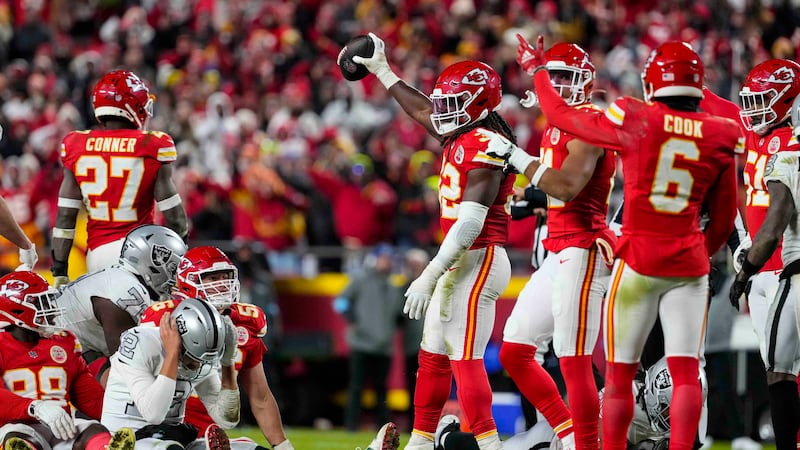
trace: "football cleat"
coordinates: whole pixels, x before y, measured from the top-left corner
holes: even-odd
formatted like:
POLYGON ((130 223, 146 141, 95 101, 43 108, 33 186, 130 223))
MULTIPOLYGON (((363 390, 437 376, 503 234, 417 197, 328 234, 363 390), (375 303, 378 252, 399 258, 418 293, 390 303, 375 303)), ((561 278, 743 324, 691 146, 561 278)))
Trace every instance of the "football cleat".
POLYGON ((449 432, 460 431, 460 423, 458 417, 454 415, 445 415, 440 420, 434 435, 434 449, 439 450, 443 449, 444 439, 449 432))
POLYGON ((366 450, 397 450, 399 447, 399 432, 396 425, 392 422, 388 422, 380 428, 374 440, 369 445, 366 450))
POLYGON ((129 428, 121 428, 113 434, 113 435, 107 446, 107 450, 134 450, 136 440, 134 431, 129 428))
POLYGON ((231 445, 228 436, 220 426, 216 424, 211 424, 206 429, 204 434, 207 447, 207 450, 231 450, 231 445))

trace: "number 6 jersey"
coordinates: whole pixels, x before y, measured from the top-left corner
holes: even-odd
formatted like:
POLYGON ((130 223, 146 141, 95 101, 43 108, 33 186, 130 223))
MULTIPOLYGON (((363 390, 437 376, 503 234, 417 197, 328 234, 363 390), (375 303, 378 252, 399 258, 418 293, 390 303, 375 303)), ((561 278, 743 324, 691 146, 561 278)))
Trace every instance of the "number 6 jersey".
POLYGON ((64 137, 61 148, 61 156, 64 167, 73 173, 81 191, 82 200, 88 212, 88 249, 94 249, 103 244, 124 238, 128 231, 139 225, 153 223, 153 209, 155 201, 155 182, 160 166, 176 161, 177 153, 173 140, 167 133, 152 131, 130 130, 94 130, 71 132, 64 137))

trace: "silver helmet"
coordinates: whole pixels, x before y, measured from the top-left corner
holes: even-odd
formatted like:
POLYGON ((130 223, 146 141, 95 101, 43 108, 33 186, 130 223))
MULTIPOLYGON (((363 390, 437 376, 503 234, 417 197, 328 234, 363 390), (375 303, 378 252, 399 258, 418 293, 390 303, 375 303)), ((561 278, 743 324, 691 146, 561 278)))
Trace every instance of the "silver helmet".
POLYGON ((222 317, 213 306, 201 300, 192 298, 186 298, 180 302, 171 315, 175 319, 176 327, 181 337, 183 348, 183 355, 187 357, 194 363, 192 367, 188 367, 181 358, 178 368, 178 377, 187 380, 193 380, 206 376, 221 359, 224 348, 226 328, 222 317))
MULTIPOLYGON (((644 399, 647 414, 650 420, 652 431, 665 433, 670 431, 670 405, 672 400, 673 388, 673 384, 671 376, 668 369, 667 359, 665 355, 648 369, 645 376, 644 399)), ((699 380, 701 385, 702 397, 705 400, 707 396, 708 389, 706 377, 702 367, 699 372, 699 380)))
POLYGON ((130 231, 127 235, 123 244, 119 261, 122 266, 143 278, 147 286, 164 298, 169 295, 176 281, 176 273, 187 247, 178 234, 166 227, 155 225, 142 225, 130 231))

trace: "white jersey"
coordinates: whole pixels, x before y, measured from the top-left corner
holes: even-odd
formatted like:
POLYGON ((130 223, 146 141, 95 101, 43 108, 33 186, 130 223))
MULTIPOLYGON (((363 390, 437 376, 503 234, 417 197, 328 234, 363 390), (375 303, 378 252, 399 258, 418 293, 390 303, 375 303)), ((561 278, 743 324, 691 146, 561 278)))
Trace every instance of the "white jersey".
MULTIPOLYGON (((800 151, 781 151, 771 156, 766 165, 764 180, 765 182, 776 181, 780 182, 787 186, 792 194, 794 201, 795 209, 800 211, 800 151)), ((785 268, 791 262, 800 259, 800 215, 795 214, 795 223, 789 223, 783 235, 782 261, 785 268)))
MULTIPOLYGON (((136 326, 122 334, 119 350, 110 357, 111 366, 105 392, 101 423, 113 433, 124 426, 137 430, 150 424, 140 412, 139 408, 145 407, 135 393, 147 391, 158 378, 164 359, 164 352, 159 329, 150 325, 136 326)), ((221 379, 215 371, 209 376, 193 383, 189 381, 178 379, 164 421, 159 423, 178 424, 183 422, 185 412, 186 402, 194 388, 207 408, 216 401, 221 388, 221 379)))
POLYGON ((56 319, 56 324, 62 326, 76 335, 85 350, 93 350, 106 355, 110 354, 102 326, 95 316, 91 297, 101 297, 109 300, 127 312, 137 324, 142 313, 152 302, 147 289, 133 273, 119 266, 115 265, 108 268, 82 276, 71 283, 64 289, 57 301, 64 311, 61 316, 56 319))

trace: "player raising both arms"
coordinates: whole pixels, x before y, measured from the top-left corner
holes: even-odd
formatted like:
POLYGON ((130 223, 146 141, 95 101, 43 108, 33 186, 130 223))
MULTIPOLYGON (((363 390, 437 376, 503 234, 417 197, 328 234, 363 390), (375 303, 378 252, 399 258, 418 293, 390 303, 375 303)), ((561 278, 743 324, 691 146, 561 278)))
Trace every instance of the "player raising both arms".
POLYGON ((86 207, 88 214, 87 232, 88 236, 87 272, 91 273, 114 264, 117 260, 126 234, 136 226, 153 223, 154 202, 163 214, 167 225, 185 240, 188 230, 186 214, 172 179, 172 163, 177 157, 175 144, 167 133, 145 130, 147 121, 152 115, 154 98, 142 80, 131 71, 117 70, 105 74, 98 82, 93 91, 92 100, 95 116, 102 128, 98 130, 72 132, 64 137, 61 148, 64 176, 59 193, 57 218, 53 232, 52 269, 56 287, 68 282, 68 260, 72 245, 78 212, 82 205, 86 207))
POLYGON ((511 128, 498 113, 502 92, 499 74, 487 64, 475 61, 458 62, 444 69, 437 79, 430 98, 399 79, 389 66, 384 51, 384 41, 370 33, 376 48, 370 58, 353 57, 354 62, 363 64, 375 75, 406 113, 442 142, 443 154, 439 185, 441 225, 445 236, 437 254, 407 290, 404 310, 413 319, 425 318, 414 398, 415 415, 412 434, 406 449, 433 449, 433 437, 454 376, 459 389, 459 400, 482 450, 501 449, 501 444, 491 412, 492 393, 482 359, 494 324, 496 301, 510 280, 510 263, 504 248, 510 220, 508 205, 513 195, 513 178, 503 172, 504 161, 486 154, 487 139, 477 131, 481 126, 515 140, 511 128))
MULTIPOLYGON (((642 73, 645 102, 626 97, 615 100, 604 115, 590 115, 568 106, 551 85, 540 37, 536 47, 521 43, 524 59, 534 68, 534 84, 542 110, 550 124, 593 144, 618 149, 621 156, 625 178, 624 191, 625 203, 622 233, 617 248, 617 257, 603 313, 607 357, 606 388, 603 406, 603 448, 607 450, 625 450, 627 432, 633 416, 632 384, 645 341, 656 319, 660 317, 664 332, 665 352, 674 387, 670 418, 671 432, 670 449, 689 450, 694 443, 702 406, 698 361, 707 310, 709 257, 723 245, 731 233, 736 213, 736 173, 734 150, 740 135, 739 126, 733 121, 697 111, 702 94, 703 63, 690 46, 681 42, 667 42, 653 50, 642 73), (708 206, 710 220, 703 233, 700 228, 700 213, 704 204, 708 206), (680 261, 679 265, 665 265, 663 261, 680 261)), ((528 160, 520 170, 533 177, 538 169, 535 162, 528 160)), ((498 138, 491 141, 503 150, 510 147, 498 138)), ((497 153, 515 153, 512 148, 497 153)))
MULTIPOLYGON (((777 227, 776 220, 766 221, 772 203, 770 193, 775 189, 784 190, 780 182, 771 185, 766 182, 767 169, 774 166, 773 155, 800 151, 800 145, 793 135, 789 122, 791 102, 800 92, 800 65, 791 60, 771 59, 757 65, 749 73, 739 94, 743 106, 740 112, 736 106, 706 90, 701 107, 721 110, 726 105, 732 105, 745 127, 746 164, 744 168, 744 181, 746 190, 745 213, 750 237, 761 232, 762 227, 777 227)), ((747 278, 750 286, 745 297, 749 308, 751 321, 759 341, 760 352, 767 374, 767 381, 770 397, 770 408, 777 447, 783 449, 796 448, 798 421, 800 417, 800 403, 797 393, 796 375, 800 369, 800 349, 795 321, 795 297, 782 292, 789 289, 784 283, 779 291, 784 265, 781 260, 780 241, 782 229, 772 228, 768 231, 777 239, 777 246, 759 270, 747 278)), ((753 243, 749 237, 744 239, 734 254, 734 266, 741 280, 746 277, 742 272, 744 259, 753 243)), ((730 300, 738 310, 741 293, 733 288, 730 300)), ((791 205, 782 205, 772 212, 793 210, 791 205)))
MULTIPOLYGON (((548 238, 542 242, 549 253, 539 270, 534 273, 529 282, 531 289, 524 289, 506 323, 500 357, 501 362, 521 391, 552 425, 563 440, 573 428, 576 448, 580 450, 596 449, 598 445, 597 419, 599 410, 591 356, 599 333, 603 298, 608 282, 616 237, 607 225, 608 202, 615 172, 615 156, 613 152, 584 142, 549 124, 543 135, 540 149, 541 163, 533 161, 531 184, 548 194, 548 238), (573 427, 568 426, 569 413, 564 408, 554 382, 534 358, 537 348, 548 343, 551 337, 566 385, 573 427), (552 277, 552 284, 540 281, 552 277), (543 290, 540 286, 553 286, 543 290)), ((551 81, 568 104, 588 115, 601 115, 603 111, 590 103, 594 69, 588 54, 576 44, 558 43, 544 53, 551 81)), ((524 168, 529 165, 518 161, 534 160, 522 150, 517 148, 513 155, 518 167, 524 168)), ((504 140, 500 135, 486 133, 490 138, 504 140)), ((506 157, 505 152, 495 156, 506 157)))
POLYGON ((98 421, 74 418, 70 411, 70 404, 87 417, 99 420, 102 408, 103 389, 89 373, 81 355, 79 342, 71 333, 58 330, 53 324, 60 311, 55 301, 59 291, 51 288, 40 275, 27 271, 17 271, 0 278, 0 319, 5 327, 0 334, 0 404, 0 446, 13 450, 85 450, 133 450, 135 440, 131 429, 121 429, 113 437, 98 421))
MULTIPOLYGON (((230 317, 238 334, 238 347, 235 366, 238 373, 239 382, 248 395, 250 406, 262 432, 272 447, 278 450, 290 450, 294 447, 286 437, 282 424, 280 412, 265 375, 262 360, 266 348, 262 340, 267 331, 266 315, 257 305, 238 303, 239 282, 237 269, 226 255, 216 247, 205 246, 188 249, 178 271, 175 292, 172 299, 151 305, 142 315, 141 323, 159 324, 163 315, 170 313, 186 298, 204 299, 221 313, 230 317)), ((188 398, 185 422, 194 425, 201 435, 213 421, 197 395, 188 398)))

